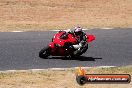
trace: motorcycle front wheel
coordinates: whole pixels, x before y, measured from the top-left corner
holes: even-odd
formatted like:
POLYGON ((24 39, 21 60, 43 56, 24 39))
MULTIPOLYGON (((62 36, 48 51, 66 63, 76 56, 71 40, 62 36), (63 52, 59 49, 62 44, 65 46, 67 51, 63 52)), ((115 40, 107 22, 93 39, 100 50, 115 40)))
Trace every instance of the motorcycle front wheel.
POLYGON ((39 53, 39 57, 45 59, 43 58, 47 58, 50 54, 50 48, 48 47, 44 47, 39 53))

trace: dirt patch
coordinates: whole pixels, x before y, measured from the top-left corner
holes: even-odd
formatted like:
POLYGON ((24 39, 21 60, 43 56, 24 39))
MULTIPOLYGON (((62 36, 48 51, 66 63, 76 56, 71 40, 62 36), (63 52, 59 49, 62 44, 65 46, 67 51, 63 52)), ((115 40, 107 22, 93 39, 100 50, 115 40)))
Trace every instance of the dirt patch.
POLYGON ((45 0, 0 0, 0 31, 41 31, 51 29, 59 29, 70 28, 76 25, 78 25, 82 26, 86 28, 103 27, 131 27, 132 25, 132 0, 47 0, 49 1, 45 0))
MULTIPOLYGON (((6 73, 1 73, 0 76, 0 88, 131 88, 132 84, 132 83, 128 84, 86 84, 83 86, 81 86, 76 83, 75 76, 75 70, 58 71, 56 71, 46 70, 46 71, 28 72, 22 72, 6 73)), ((121 67, 115 68, 116 67, 112 68, 89 68, 87 71, 87 73, 91 74, 128 74, 132 75, 132 67, 121 67)))

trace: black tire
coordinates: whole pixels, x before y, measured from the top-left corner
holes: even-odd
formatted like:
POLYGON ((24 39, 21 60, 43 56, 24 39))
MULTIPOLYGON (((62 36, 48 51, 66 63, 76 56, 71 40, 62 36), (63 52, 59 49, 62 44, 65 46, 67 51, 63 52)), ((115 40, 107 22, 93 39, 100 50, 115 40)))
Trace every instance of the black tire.
POLYGON ((47 58, 50 54, 50 48, 48 47, 44 47, 39 53, 39 57, 42 58, 47 58))
POLYGON ((52 43, 54 39, 52 37, 52 43))
POLYGON ((83 85, 87 82, 87 78, 84 76, 78 76, 77 75, 76 80, 79 85, 83 85))

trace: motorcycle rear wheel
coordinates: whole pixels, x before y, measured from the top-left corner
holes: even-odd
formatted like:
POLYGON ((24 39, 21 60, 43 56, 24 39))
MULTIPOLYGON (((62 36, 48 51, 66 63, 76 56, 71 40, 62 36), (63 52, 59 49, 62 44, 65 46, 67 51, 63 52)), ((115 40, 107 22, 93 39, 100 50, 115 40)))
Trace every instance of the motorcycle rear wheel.
POLYGON ((48 47, 44 47, 39 53, 39 57, 45 59, 43 58, 47 58, 50 54, 50 48, 48 47))

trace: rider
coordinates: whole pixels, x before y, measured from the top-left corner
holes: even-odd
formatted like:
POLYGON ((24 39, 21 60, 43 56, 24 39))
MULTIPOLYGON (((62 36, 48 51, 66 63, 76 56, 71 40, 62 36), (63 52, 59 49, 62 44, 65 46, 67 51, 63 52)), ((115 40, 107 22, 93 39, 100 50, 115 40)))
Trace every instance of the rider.
POLYGON ((85 33, 83 31, 81 27, 78 26, 73 29, 70 29, 66 30, 66 33, 72 33, 73 35, 73 37, 74 35, 78 43, 75 45, 70 46, 77 50, 77 52, 78 52, 82 51, 80 50, 87 41, 87 37, 85 33))

